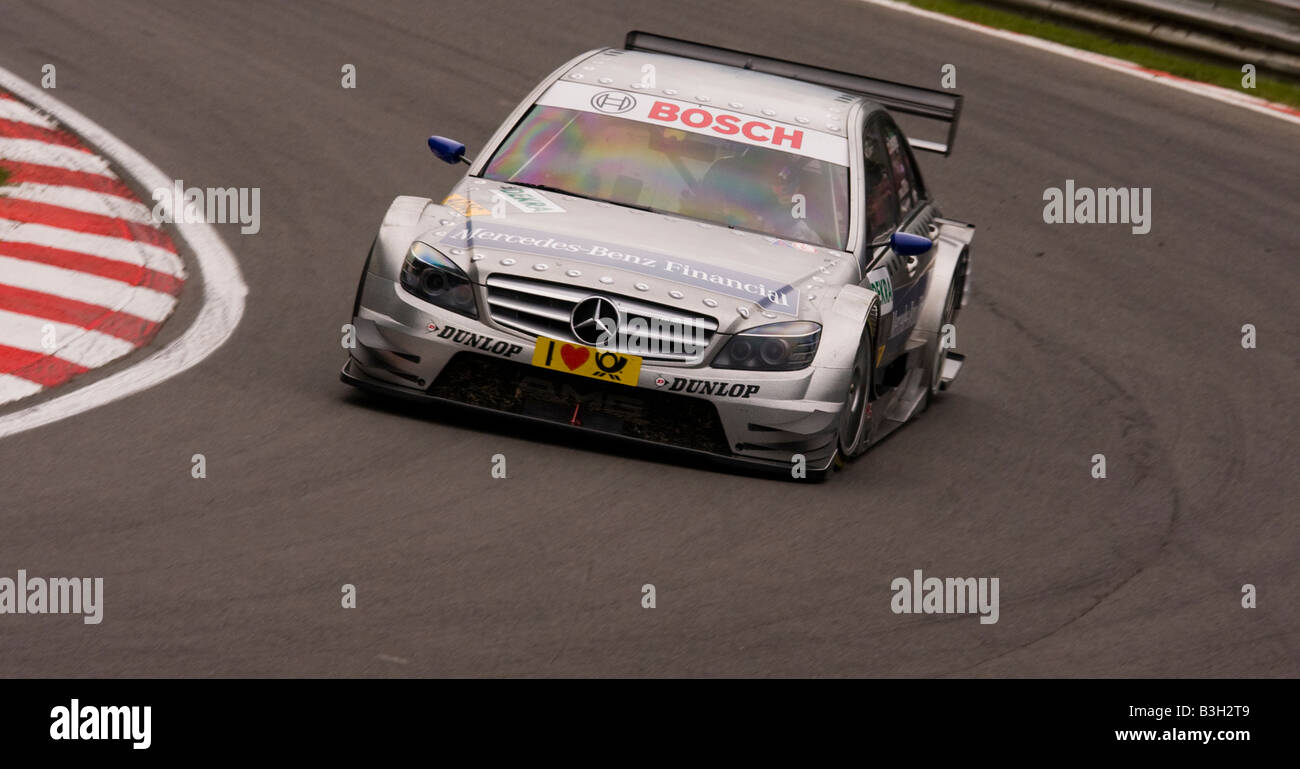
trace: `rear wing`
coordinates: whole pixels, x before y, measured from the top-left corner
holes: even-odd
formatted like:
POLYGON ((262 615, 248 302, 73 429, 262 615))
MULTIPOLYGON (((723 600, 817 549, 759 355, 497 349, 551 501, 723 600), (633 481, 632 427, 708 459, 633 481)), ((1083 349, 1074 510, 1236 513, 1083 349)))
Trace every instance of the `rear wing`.
POLYGON ((864 96, 895 112, 941 121, 948 123, 946 140, 941 142, 918 139, 908 139, 913 148, 949 155, 953 149, 962 101, 961 95, 792 62, 639 31, 630 31, 626 37, 624 49, 665 54, 726 65, 789 78, 832 88, 864 96))

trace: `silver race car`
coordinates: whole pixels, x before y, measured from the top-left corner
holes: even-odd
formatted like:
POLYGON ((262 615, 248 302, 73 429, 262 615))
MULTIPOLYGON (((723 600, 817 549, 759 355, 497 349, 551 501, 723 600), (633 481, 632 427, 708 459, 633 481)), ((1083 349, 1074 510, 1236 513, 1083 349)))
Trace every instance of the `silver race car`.
POLYGON ((973 226, 941 216, 912 156, 912 148, 949 154, 955 135, 961 96, 639 32, 631 32, 623 48, 587 52, 554 71, 511 113, 476 160, 466 160, 464 144, 434 135, 428 145, 441 160, 469 165, 468 173, 441 203, 407 195, 393 200, 366 261, 353 311, 355 339, 341 378, 367 390, 433 402, 450 402, 770 467, 806 466, 810 477, 822 476, 913 417, 956 377, 964 358, 953 350, 954 323, 967 286, 973 226), (906 139, 890 113, 947 123, 942 140, 906 139))

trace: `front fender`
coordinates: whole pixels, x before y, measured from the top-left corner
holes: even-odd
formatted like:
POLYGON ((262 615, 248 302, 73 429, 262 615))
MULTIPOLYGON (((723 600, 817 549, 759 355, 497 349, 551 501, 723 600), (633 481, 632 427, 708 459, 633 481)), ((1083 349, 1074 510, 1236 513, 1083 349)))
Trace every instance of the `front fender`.
POLYGON ((870 321, 873 342, 876 338, 876 326, 879 320, 879 297, 873 290, 850 284, 841 287, 831 307, 823 317, 823 327, 817 364, 821 368, 851 369, 862 335, 863 329, 868 327, 870 321))
POLYGON ((413 241, 422 234, 438 225, 439 220, 458 219, 461 214, 449 208, 435 203, 430 199, 414 196, 398 196, 391 204, 380 226, 370 260, 368 269, 370 273, 394 282, 398 280, 405 257, 413 241))

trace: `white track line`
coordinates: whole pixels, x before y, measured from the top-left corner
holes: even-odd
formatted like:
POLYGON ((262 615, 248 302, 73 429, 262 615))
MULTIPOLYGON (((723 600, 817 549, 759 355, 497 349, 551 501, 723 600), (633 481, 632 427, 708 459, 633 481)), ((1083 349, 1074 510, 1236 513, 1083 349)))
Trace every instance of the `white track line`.
MULTIPOLYGON (((247 290, 235 257, 211 225, 201 222, 181 222, 174 225, 176 233, 190 246, 203 279, 203 302, 193 323, 180 337, 146 359, 122 371, 39 404, 0 417, 0 438, 49 424, 148 389, 200 363, 229 339, 243 315, 247 290)), ((99 151, 108 156, 144 189, 170 188, 174 181, 139 153, 82 114, 0 66, 0 86, 48 113, 99 151)), ((0 387, 18 385, 7 385, 0 377, 0 387)))
POLYGON ((0 255, 0 284, 42 293, 104 307, 110 310, 128 312, 151 321, 160 322, 166 319, 176 303, 176 298, 169 294, 84 272, 32 261, 16 259, 0 255))
POLYGON ((0 241, 32 244, 82 253, 145 267, 181 278, 185 276, 183 264, 177 255, 166 249, 139 241, 78 232, 41 224, 0 219, 0 241))
POLYGON ((150 208, 141 202, 77 187, 24 182, 16 185, 0 186, 0 197, 43 203, 119 219, 155 226, 150 208))
POLYGON ((105 159, 77 148, 48 143, 40 140, 11 138, 0 138, 0 156, 12 161, 44 165, 111 177, 113 176, 105 159))
POLYGON ((1169 74, 1148 69, 1129 61, 1080 49, 1022 34, 994 28, 917 7, 894 0, 859 0, 863 2, 907 13, 1088 63, 1121 73, 1277 118, 1300 126, 1300 111, 1288 106, 1271 102, 1226 88, 1180 78, 1169 74))
POLYGON ((11 99, 0 99, 0 119, 26 123, 49 129, 55 128, 55 123, 25 104, 11 99))
POLYGON ((124 339, 79 327, 29 315, 0 310, 0 344, 36 353, 49 354, 86 368, 95 368, 129 353, 135 349, 135 344, 124 339), (45 347, 49 330, 53 332, 53 350, 45 347))
POLYGON ((24 398, 34 394, 43 389, 41 385, 23 378, 8 374, 0 374, 0 403, 24 398))

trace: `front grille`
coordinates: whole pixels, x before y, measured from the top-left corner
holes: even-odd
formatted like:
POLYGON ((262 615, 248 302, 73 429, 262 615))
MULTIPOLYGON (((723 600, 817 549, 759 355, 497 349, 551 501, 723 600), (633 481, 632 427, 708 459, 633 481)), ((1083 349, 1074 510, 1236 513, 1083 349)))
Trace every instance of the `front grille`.
POLYGON ((676 308, 554 283, 494 274, 486 281, 489 311, 496 324, 529 334, 572 342, 584 343, 574 336, 571 325, 572 312, 577 303, 594 296, 602 296, 614 303, 621 315, 620 331, 626 333, 612 348, 618 351, 635 354, 646 360, 685 363, 699 363, 719 326, 715 318, 690 314, 676 308))
POLYGON ((428 391, 431 395, 494 410, 580 426, 604 432, 668 445, 726 455, 729 449, 716 407, 706 400, 594 380, 468 352, 460 352, 453 356, 428 391))

